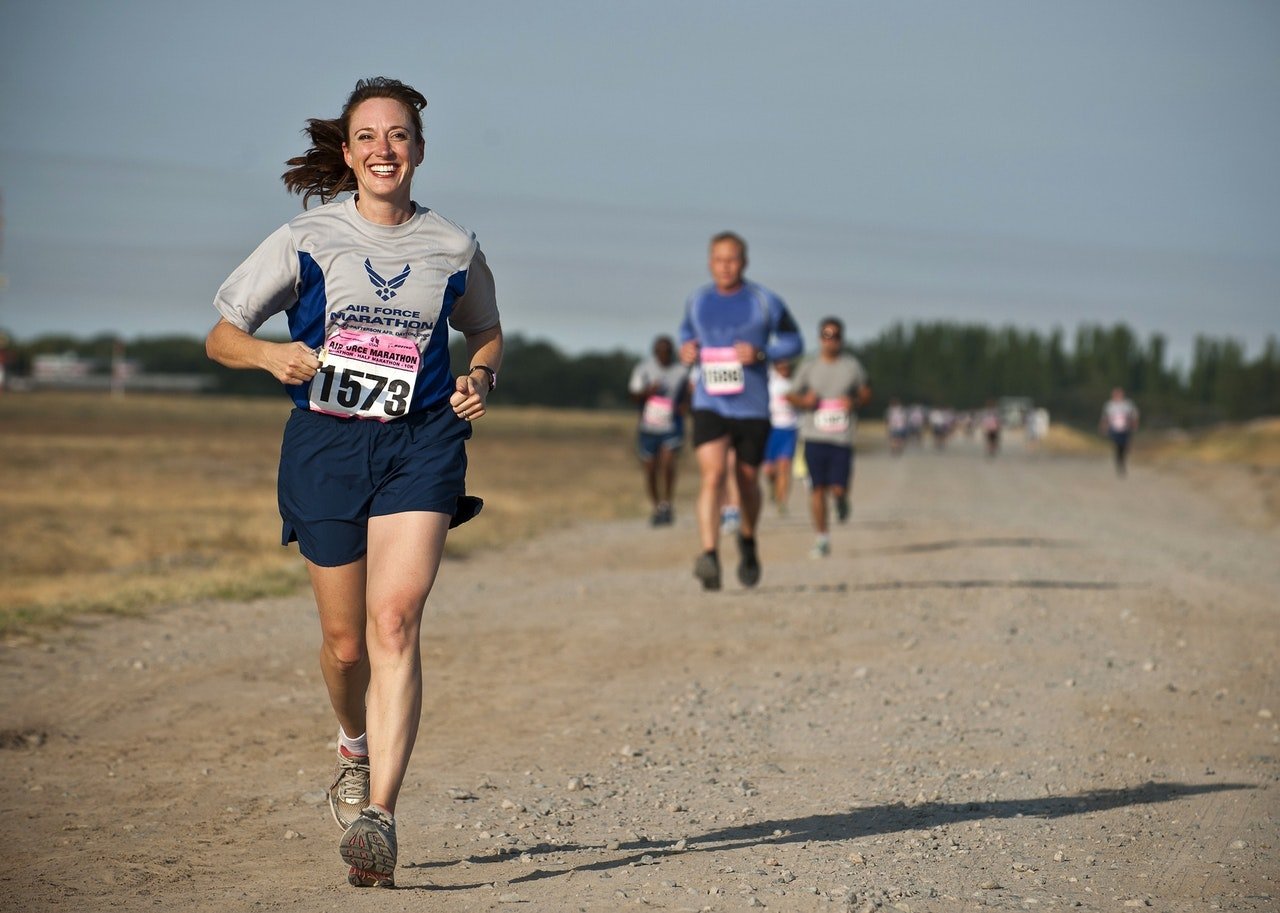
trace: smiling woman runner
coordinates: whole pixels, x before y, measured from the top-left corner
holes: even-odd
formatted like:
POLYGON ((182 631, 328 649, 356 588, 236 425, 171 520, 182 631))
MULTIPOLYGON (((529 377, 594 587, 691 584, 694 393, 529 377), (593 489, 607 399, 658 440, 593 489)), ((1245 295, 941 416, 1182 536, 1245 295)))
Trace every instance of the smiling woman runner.
POLYGON ((225 366, 266 370, 283 383, 296 405, 284 429, 278 482, 283 544, 296 540, 309 570, 322 630, 321 669, 340 728, 337 771, 328 793, 333 816, 344 831, 339 847, 353 886, 393 886, 397 849, 394 809, 417 734, 423 697, 419 637, 422 611, 438 570, 448 529, 475 516, 481 502, 465 495, 466 442, 474 420, 482 417, 501 362, 503 345, 493 279, 473 234, 410 199, 412 178, 425 152, 421 112, 428 102, 418 91, 396 80, 379 77, 358 82, 337 120, 309 120, 310 150, 288 162, 284 183, 304 196, 304 212, 269 236, 225 281, 213 302, 221 317, 207 337, 207 354, 225 366), (471 370, 455 379, 450 370, 446 322, 465 336, 471 370), (292 342, 271 343, 252 336, 270 316, 285 313, 292 342), (312 195, 324 205, 305 211, 312 195))

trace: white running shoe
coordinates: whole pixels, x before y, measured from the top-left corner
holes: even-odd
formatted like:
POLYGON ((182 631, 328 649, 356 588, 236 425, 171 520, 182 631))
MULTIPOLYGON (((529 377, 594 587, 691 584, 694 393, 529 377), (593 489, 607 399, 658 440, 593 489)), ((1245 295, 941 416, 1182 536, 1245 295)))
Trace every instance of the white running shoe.
POLYGON ((365 756, 348 756, 340 748, 333 781, 327 791, 329 805, 335 822, 344 830, 350 827, 369 804, 370 798, 370 775, 369 758, 365 756))

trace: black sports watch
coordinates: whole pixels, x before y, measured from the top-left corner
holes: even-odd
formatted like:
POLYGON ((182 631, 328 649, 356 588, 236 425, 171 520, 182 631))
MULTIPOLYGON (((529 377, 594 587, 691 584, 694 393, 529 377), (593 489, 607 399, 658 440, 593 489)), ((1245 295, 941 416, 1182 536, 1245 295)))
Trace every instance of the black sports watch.
POLYGON ((497 373, 490 367, 483 364, 479 364, 470 366, 468 374, 471 374, 478 370, 484 371, 487 376, 489 392, 492 392, 496 387, 497 373))

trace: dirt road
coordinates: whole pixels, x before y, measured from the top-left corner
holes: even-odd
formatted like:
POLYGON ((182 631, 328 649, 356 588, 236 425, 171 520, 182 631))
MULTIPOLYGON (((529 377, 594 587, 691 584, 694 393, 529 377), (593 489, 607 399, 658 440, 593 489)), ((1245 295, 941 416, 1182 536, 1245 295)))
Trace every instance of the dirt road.
POLYGON ((767 511, 762 535, 763 583, 751 592, 729 582, 720 594, 702 594, 690 572, 695 539, 687 504, 673 529, 653 530, 638 522, 583 526, 447 564, 427 609, 425 722, 401 804, 399 891, 349 889, 321 792, 331 769, 333 728, 314 657, 319 637, 308 598, 182 607, 139 620, 110 620, 0 650, 2 806, 8 835, 0 881, 4 910, 424 910, 605 911, 647 907, 677 911, 1054 909, 1275 910, 1280 868, 1279 531, 1256 518, 1243 477, 1205 481, 1139 467, 1118 481, 1104 460, 1006 454, 991 462, 963 445, 945 454, 872 455, 860 460, 852 522, 835 530, 832 557, 814 562, 800 493, 788 519, 767 511))

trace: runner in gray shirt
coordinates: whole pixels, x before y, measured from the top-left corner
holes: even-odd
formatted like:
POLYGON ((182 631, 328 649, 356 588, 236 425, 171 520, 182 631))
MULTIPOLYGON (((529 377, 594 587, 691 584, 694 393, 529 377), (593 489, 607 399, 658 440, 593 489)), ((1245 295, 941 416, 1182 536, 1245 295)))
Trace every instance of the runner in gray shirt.
POLYGON ((820 349, 816 358, 804 362, 796 372, 790 401, 803 411, 799 429, 811 484, 811 513, 817 539, 810 555, 818 559, 830 553, 826 500, 829 493, 833 498, 838 519, 842 524, 849 517, 849 490, 852 479, 856 409, 870 402, 871 394, 864 368, 857 359, 842 350, 844 325, 837 317, 827 317, 820 324, 820 349))

